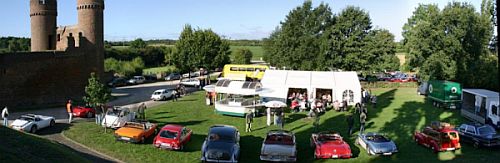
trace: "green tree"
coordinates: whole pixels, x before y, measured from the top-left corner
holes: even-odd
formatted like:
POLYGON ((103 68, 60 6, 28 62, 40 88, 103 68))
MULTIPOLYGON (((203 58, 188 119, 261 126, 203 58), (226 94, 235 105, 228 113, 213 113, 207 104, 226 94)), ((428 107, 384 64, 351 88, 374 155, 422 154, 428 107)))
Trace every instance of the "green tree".
POLYGON ((139 38, 131 42, 130 43, 130 47, 136 49, 143 49, 147 47, 147 44, 143 39, 139 38))
POLYGON ((231 63, 240 64, 249 64, 251 63, 251 59, 253 55, 251 51, 247 48, 240 48, 242 49, 237 49, 234 56, 234 61, 231 63))
POLYGON ((192 29, 191 25, 186 25, 181 33, 179 39, 176 43, 174 52, 172 55, 172 62, 180 71, 185 72, 195 70, 198 68, 202 67, 206 68, 210 70, 218 67, 222 67, 229 62, 230 49, 229 44, 226 40, 221 39, 216 33, 209 29, 205 30, 200 29, 196 30, 192 29))
POLYGON ((376 71, 378 72, 386 70, 398 70, 400 65, 399 60, 395 54, 397 43, 394 42, 394 35, 387 30, 378 29, 370 31, 365 40, 366 44, 364 46, 364 56, 362 63, 368 65, 367 70, 370 70, 370 72, 376 71))
POLYGON ((99 81, 99 77, 96 76, 95 73, 90 73, 90 77, 88 80, 88 84, 85 88, 85 92, 86 94, 83 98, 84 101, 92 107, 95 107, 103 105, 109 101, 111 97, 111 90, 99 81))

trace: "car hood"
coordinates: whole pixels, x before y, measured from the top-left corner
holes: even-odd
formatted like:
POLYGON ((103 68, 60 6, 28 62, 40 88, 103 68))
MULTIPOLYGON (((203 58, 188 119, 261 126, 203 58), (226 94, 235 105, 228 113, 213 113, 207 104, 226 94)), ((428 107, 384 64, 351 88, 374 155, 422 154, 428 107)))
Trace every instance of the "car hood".
POLYGON ((341 141, 329 141, 327 142, 322 143, 318 146, 317 146, 320 150, 321 151, 333 151, 334 153, 343 154, 350 153, 350 148, 348 144, 341 141))
POLYGON ((205 156, 209 159, 220 160, 230 160, 233 153, 233 149, 234 143, 224 142, 209 142, 207 145, 205 152, 205 156))
POLYGON ((14 126, 20 126, 20 127, 25 125, 31 122, 29 121, 16 119, 11 125, 14 126))
POLYGON ((396 149, 396 144, 395 146, 394 142, 390 141, 391 142, 379 142, 381 143, 375 142, 370 142, 368 143, 372 149, 373 150, 375 150, 375 152, 391 152, 396 149))
POLYGON ((480 136, 486 139, 500 139, 500 134, 484 134, 486 135, 482 135, 480 136))
POLYGON ((263 146, 262 153, 268 154, 271 155, 294 155, 295 153, 295 149, 293 145, 287 145, 269 144, 264 144, 263 146))
POLYGON ((102 122, 103 126, 105 124, 107 124, 107 126, 111 126, 113 123, 117 123, 119 122, 118 117, 114 116, 105 116, 102 122))
POLYGON ((144 131, 144 130, 139 129, 135 128, 123 127, 115 131, 115 135, 116 134, 120 136, 131 137, 131 138, 133 137, 137 137, 141 135, 144 131))

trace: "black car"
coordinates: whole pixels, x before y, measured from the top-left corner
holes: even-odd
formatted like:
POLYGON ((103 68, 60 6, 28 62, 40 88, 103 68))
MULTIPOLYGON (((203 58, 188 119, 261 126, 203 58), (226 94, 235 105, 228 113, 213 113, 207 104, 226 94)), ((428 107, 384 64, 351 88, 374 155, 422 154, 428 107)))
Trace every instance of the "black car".
POLYGON ((493 146, 499 147, 500 145, 500 135, 496 133, 495 129, 492 126, 488 125, 484 125, 477 123, 470 123, 466 124, 462 124, 457 130, 459 132, 460 138, 463 142, 465 142, 472 143, 474 147, 478 148, 478 147, 482 146, 489 147, 495 147, 493 146))
POLYGON ((203 162, 238 162, 240 152, 240 148, 239 143, 240 135, 238 131, 235 127, 227 125, 217 125, 210 127, 207 137, 204 142, 201 149, 202 153, 201 160, 203 162))
POLYGON ((180 80, 181 76, 179 73, 172 73, 167 76, 165 78, 166 81, 175 80, 180 80))
POLYGON ((109 85, 107 86, 114 88, 112 87, 126 86, 127 84, 127 80, 124 78, 115 78, 106 84, 109 85))

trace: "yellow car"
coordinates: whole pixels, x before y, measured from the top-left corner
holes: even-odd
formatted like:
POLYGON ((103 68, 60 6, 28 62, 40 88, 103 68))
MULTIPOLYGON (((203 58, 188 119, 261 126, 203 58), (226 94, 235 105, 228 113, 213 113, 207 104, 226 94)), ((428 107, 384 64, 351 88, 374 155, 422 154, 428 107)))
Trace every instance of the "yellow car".
POLYGON ((158 125, 153 123, 147 122, 127 122, 124 126, 117 130, 116 130, 114 134, 117 141, 122 141, 136 143, 144 143, 147 138, 155 134, 157 126, 158 125))

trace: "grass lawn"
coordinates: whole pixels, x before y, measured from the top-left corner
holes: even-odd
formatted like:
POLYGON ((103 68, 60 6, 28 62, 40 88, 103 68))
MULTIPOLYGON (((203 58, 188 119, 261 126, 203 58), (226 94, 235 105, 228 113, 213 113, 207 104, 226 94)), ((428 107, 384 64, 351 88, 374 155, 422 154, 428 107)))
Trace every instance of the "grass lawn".
MULTIPOLYGON (((463 149, 453 152, 444 152, 436 154, 429 149, 418 145, 412 140, 413 133, 436 119, 456 124, 465 122, 458 110, 446 110, 433 108, 431 104, 425 102, 423 96, 416 95, 415 88, 401 88, 399 89, 371 89, 378 97, 378 109, 369 108, 368 115, 367 132, 381 132, 385 133, 396 142, 400 152, 390 157, 384 157, 368 156, 365 150, 354 145, 355 136, 346 136, 347 126, 345 117, 347 113, 330 111, 321 117, 321 125, 320 130, 335 130, 340 132, 351 146, 355 158, 335 161, 346 162, 434 162, 444 161, 465 162, 498 162, 500 152, 486 149, 474 149, 470 144, 462 144, 463 149)), ((212 106, 204 106, 204 92, 197 92, 176 102, 172 102, 147 110, 147 118, 152 122, 159 123, 161 127, 165 124, 182 124, 194 130, 193 140, 185 148, 185 152, 156 150, 152 145, 152 138, 145 144, 129 144, 115 141, 111 132, 104 134, 103 129, 90 122, 75 123, 70 129, 65 131, 65 135, 83 144, 127 162, 198 162, 201 154, 200 148, 210 126, 216 124, 227 124, 236 126, 241 131, 241 162, 258 162, 262 142, 267 131, 276 128, 275 126, 265 127, 265 117, 259 117, 254 120, 254 133, 244 133, 244 119, 239 117, 222 116, 214 114, 212 106)), ((287 114, 286 119, 285 129, 292 131, 296 134, 298 145, 298 162, 332 162, 335 160, 313 160, 313 149, 309 147, 309 139, 313 129, 312 124, 313 120, 307 120, 305 113, 287 114)))
POLYGON ((16 131, 11 129, 0 126, 0 162, 66 162, 90 162, 79 155, 71 149, 62 145, 52 142, 48 140, 27 134, 16 131))
POLYGON ((252 60, 260 60, 261 57, 263 57, 264 53, 262 46, 230 46, 230 50, 232 51, 231 59, 235 58, 234 57, 234 55, 237 49, 247 48, 248 49, 252 52, 253 56, 252 55, 252 60))

